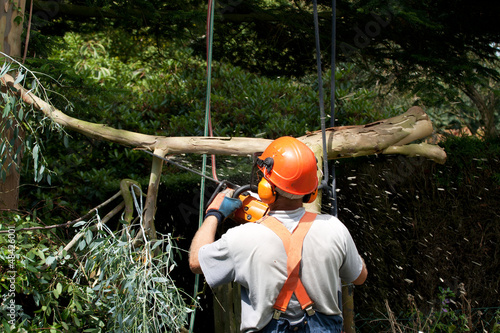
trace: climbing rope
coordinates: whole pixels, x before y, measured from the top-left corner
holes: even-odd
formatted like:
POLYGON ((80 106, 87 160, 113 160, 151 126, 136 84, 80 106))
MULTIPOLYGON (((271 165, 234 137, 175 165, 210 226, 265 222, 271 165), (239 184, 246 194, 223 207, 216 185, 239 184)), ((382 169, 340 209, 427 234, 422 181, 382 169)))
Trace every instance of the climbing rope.
MULTIPOLYGON (((331 85, 331 114, 330 127, 335 127, 335 97, 336 87, 335 83, 336 63, 336 0, 332 0, 332 33, 331 64, 331 77, 330 81, 331 85)), ((332 182, 331 186, 332 196, 332 200, 331 215, 337 217, 338 215, 337 197, 336 190, 336 176, 335 163, 333 160, 331 167, 332 182)))
MULTIPOLYGON (((209 0, 208 4, 207 19, 207 25, 206 29, 207 41, 206 45, 207 53, 206 57, 207 59, 207 67, 206 71, 207 79, 206 107, 206 112, 205 129, 204 136, 207 136, 207 128, 209 137, 213 137, 213 131, 211 119, 211 81, 212 59, 213 37, 213 29, 214 13, 213 9, 214 5, 213 0, 209 0)), ((218 180, 216 172, 216 159, 214 154, 211 155, 212 173, 214 180, 218 180)))
MULTIPOLYGON (((204 136, 213 136, 211 123, 210 108, 211 84, 212 53, 213 35, 214 5, 212 0, 208 0, 207 21, 207 86, 206 95, 205 118, 204 136)), ((199 223, 198 227, 202 226, 204 214, 205 182, 205 177, 201 177, 199 210, 199 223)), ((193 297, 195 299, 197 298, 199 290, 199 281, 200 277, 197 273, 195 279, 193 297)), ((192 333, 194 328, 195 317, 196 311, 191 312, 189 332, 192 333)), ((202 174, 205 175, 207 163, 207 155, 203 153, 202 174)), ((215 156, 211 155, 212 163, 212 170, 213 178, 217 180, 215 165, 215 156)))
MULTIPOLYGON (((332 175, 333 177, 331 189, 328 185, 329 178, 328 167, 328 160, 326 138, 326 118, 324 106, 324 96, 322 76, 321 54, 319 30, 319 22, 317 4, 317 0, 313 0, 313 10, 315 34, 316 54, 318 78, 319 103, 322 135, 323 155, 323 179, 319 189, 326 190, 331 200, 332 207, 331 212, 332 215, 337 216, 336 184, 334 164, 332 168, 332 175)), ((332 16, 332 53, 331 86, 331 126, 334 127, 335 109, 334 105, 335 103, 335 23, 336 19, 335 0, 333 0, 332 16)))

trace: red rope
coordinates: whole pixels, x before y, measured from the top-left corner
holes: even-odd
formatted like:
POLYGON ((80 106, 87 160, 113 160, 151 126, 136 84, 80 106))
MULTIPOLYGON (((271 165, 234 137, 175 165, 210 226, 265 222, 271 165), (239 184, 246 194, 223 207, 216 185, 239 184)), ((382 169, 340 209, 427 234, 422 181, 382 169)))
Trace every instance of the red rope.
MULTIPOLYGON (((210 32, 213 28, 210 23, 211 23, 212 8, 213 4, 213 0, 209 0, 208 3, 207 21, 206 32, 206 47, 207 53, 206 51, 207 65, 207 77, 210 70, 209 65, 209 60, 208 62, 209 57, 210 41, 210 32)), ((208 122, 209 136, 213 138, 213 131, 211 118, 210 97, 208 95, 208 122)), ((214 154, 211 155, 212 174, 214 179, 218 180, 217 176, 216 167, 216 158, 214 154)))

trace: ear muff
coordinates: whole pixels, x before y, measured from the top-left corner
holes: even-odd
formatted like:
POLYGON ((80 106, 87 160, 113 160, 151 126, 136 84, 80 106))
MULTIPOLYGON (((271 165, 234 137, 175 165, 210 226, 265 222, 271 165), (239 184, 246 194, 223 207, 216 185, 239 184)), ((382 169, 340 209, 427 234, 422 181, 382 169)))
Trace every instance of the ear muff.
POLYGON ((313 192, 309 194, 304 196, 303 198, 303 202, 306 203, 312 203, 316 198, 318 194, 318 188, 315 188, 317 189, 313 192))
POLYGON ((276 193, 274 189, 274 187, 267 179, 263 178, 262 179, 258 185, 258 194, 262 202, 269 204, 273 203, 276 199, 276 193))

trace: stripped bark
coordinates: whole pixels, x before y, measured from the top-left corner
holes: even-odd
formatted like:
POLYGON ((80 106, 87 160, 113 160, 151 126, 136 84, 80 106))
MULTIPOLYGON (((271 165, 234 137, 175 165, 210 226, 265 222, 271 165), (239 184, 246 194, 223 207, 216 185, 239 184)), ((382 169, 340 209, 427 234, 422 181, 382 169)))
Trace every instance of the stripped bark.
MULTIPOLYGON (((218 137, 169 137, 149 135, 113 128, 103 124, 92 123, 71 117, 29 92, 18 84, 14 85, 14 78, 6 74, 1 80, 1 84, 15 88, 10 91, 21 98, 26 103, 32 105, 56 123, 65 127, 93 138, 117 143, 126 146, 151 150, 160 150, 166 154, 179 154, 188 153, 226 155, 246 155, 263 151, 271 141, 267 139, 243 137, 224 138, 218 137)), ((402 115, 365 125, 334 127, 326 130, 328 159, 334 159, 379 154, 399 154, 428 157, 438 163, 444 163, 446 159, 446 153, 438 146, 427 144, 422 144, 417 146, 409 145, 404 149, 398 148, 416 140, 425 138, 433 133, 432 124, 429 118, 420 107, 412 107, 402 115)), ((322 131, 317 131, 298 138, 309 145, 320 144, 322 139, 322 131)))

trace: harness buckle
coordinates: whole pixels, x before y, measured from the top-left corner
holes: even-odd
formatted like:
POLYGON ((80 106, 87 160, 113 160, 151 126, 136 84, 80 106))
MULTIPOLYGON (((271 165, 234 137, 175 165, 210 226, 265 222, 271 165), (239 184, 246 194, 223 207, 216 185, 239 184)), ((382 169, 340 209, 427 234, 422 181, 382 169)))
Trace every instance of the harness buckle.
POLYGON ((305 309, 305 310, 308 316, 311 316, 315 314, 315 310, 313 309, 312 305, 310 305, 306 308, 305 309))
POLYGON ((274 310, 273 319, 278 320, 279 320, 280 317, 283 312, 279 310, 274 310))

